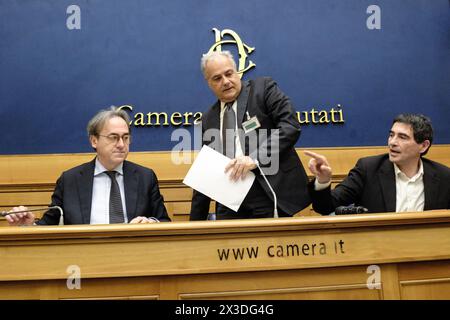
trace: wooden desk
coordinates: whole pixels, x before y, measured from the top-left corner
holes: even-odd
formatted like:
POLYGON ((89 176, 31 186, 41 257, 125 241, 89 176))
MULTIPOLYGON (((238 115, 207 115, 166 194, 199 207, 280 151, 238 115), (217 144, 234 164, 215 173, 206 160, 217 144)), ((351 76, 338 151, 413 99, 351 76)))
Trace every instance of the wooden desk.
POLYGON ((450 299, 450 209, 419 213, 305 217, 273 219, 202 222, 180 222, 139 225, 16 227, 0 228, 0 299, 286 299, 450 299))

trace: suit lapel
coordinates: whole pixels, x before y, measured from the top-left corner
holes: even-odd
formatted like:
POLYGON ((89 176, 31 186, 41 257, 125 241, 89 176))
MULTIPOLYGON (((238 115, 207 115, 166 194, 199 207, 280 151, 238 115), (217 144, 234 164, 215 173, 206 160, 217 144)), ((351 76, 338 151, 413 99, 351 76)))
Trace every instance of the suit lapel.
POLYGON ((423 177, 424 191, 425 202, 424 206, 424 210, 430 210, 433 208, 432 204, 437 202, 439 191, 439 185, 440 181, 439 177, 435 171, 432 166, 430 166, 428 162, 422 160, 423 164, 424 173, 423 177))
POLYGON ((206 145, 219 152, 222 152, 221 149, 220 129, 220 101, 217 101, 206 114, 203 122, 202 120, 202 145, 206 145), (219 137, 215 134, 211 135, 209 134, 205 134, 206 130, 212 130, 210 129, 219 131, 219 137))
POLYGON ((242 89, 237 99, 237 122, 238 128, 242 129, 242 123, 244 120, 245 111, 247 110, 247 103, 249 95, 250 86, 248 81, 243 81, 242 84, 242 89))
POLYGON ((136 210, 138 190, 138 176, 136 172, 135 173, 135 168, 131 167, 129 162, 125 161, 124 162, 123 166, 124 182, 125 198, 128 221, 129 222, 136 217, 136 210))
POLYGON ((238 97, 237 100, 237 125, 239 130, 238 131, 239 140, 241 145, 242 151, 245 155, 246 153, 247 147, 245 144, 245 135, 242 129, 242 124, 244 121, 244 116, 247 109, 248 98, 249 98, 250 85, 248 81, 243 81, 242 83, 242 87, 241 92, 238 97))
POLYGON ((387 212, 396 212, 396 193, 395 174, 393 165, 387 158, 383 164, 382 164, 378 173, 378 176, 384 200, 385 207, 387 212))
POLYGON ((208 113, 207 125, 204 129, 206 130, 211 128, 220 129, 220 101, 217 101, 213 106, 211 109, 211 112, 208 113))
POLYGON ((91 210, 92 200, 93 184, 95 164, 95 159, 81 168, 79 174, 77 178, 77 185, 80 203, 82 218, 84 224, 90 224, 91 210))

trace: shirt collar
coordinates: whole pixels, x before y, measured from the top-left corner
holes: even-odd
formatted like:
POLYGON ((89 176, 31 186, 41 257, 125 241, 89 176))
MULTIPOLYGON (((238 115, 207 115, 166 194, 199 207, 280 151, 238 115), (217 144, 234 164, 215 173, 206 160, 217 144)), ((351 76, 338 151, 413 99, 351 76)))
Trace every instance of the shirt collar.
MULTIPOLYGON (((107 171, 108 171, 100 162, 96 157, 95 164, 94 176, 96 176, 107 171)), ((117 172, 121 175, 123 175, 123 162, 111 171, 115 171, 117 172)))
POLYGON ((419 159, 419 163, 420 163, 418 172, 412 177, 410 178, 405 175, 394 162, 394 169, 395 175, 396 177, 400 177, 409 181, 414 182, 423 176, 424 171, 423 170, 423 163, 421 159, 419 159))
MULTIPOLYGON (((223 111, 225 107, 225 105, 228 103, 221 101, 220 102, 221 111, 223 111)), ((234 111, 235 109, 236 100, 232 102, 232 107, 234 111)))

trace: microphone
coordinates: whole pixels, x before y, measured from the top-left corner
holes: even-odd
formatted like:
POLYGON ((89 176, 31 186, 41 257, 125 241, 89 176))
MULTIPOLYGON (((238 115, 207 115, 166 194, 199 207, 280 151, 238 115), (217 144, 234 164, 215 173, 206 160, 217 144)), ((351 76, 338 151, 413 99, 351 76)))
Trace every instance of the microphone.
POLYGON ((335 214, 337 215, 356 214, 367 213, 368 211, 368 209, 364 207, 360 206, 340 206, 335 209, 335 214))
POLYGON ((6 217, 7 215, 19 213, 32 212, 46 210, 54 209, 58 209, 60 213, 60 220, 59 224, 61 225, 65 224, 63 222, 63 211, 61 207, 57 206, 53 206, 51 207, 47 207, 30 209, 18 211, 1 211, 0 214, 2 217, 6 217))
POLYGON ((265 174, 259 165, 259 161, 256 159, 254 159, 254 161, 257 166, 270 190, 274 198, 274 218, 279 218, 277 208, 277 198, 275 193, 273 189, 265 175, 265 174))

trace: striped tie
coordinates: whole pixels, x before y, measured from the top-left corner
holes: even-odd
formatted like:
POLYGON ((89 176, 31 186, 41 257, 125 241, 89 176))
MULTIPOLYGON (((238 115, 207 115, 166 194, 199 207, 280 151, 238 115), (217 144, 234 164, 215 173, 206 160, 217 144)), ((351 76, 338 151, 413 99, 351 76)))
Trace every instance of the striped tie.
POLYGON ((104 171, 111 179, 110 200, 109 206, 110 224, 119 223, 124 223, 124 216, 119 186, 115 176, 117 171, 104 171))

